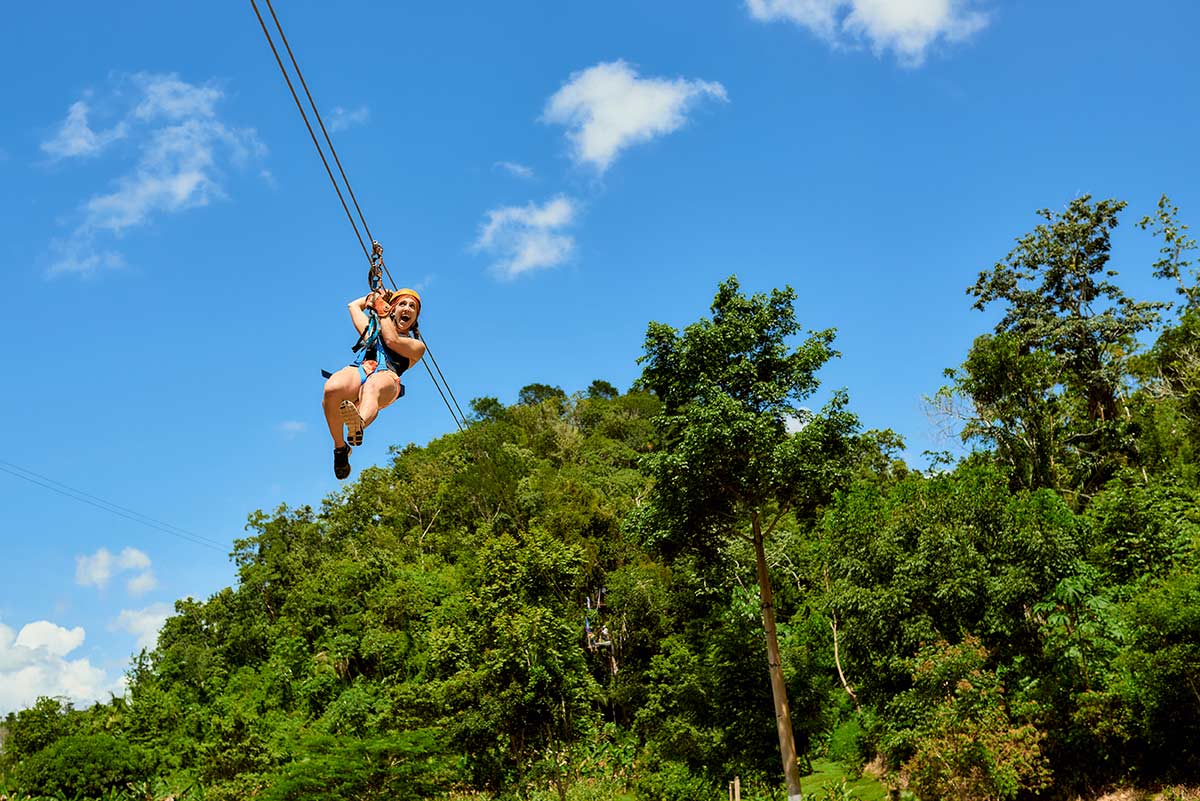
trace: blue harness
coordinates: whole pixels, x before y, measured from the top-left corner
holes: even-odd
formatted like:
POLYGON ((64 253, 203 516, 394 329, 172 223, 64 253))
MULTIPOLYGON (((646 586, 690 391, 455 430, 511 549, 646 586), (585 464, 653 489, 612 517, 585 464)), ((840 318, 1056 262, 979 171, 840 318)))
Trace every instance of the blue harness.
MULTIPOLYGON (((410 366, 408 359, 390 350, 382 340, 382 325, 377 313, 369 307, 366 311, 368 318, 368 324, 351 350, 358 354, 351 365, 357 367, 360 383, 365 383, 370 375, 382 370, 388 370, 396 374, 399 384, 399 376, 410 366), (376 367, 368 372, 364 364, 367 360, 376 362, 376 367)), ((401 382, 398 397, 404 397, 405 389, 401 382)), ((322 370, 322 375, 327 378, 332 377, 330 372, 322 370)))

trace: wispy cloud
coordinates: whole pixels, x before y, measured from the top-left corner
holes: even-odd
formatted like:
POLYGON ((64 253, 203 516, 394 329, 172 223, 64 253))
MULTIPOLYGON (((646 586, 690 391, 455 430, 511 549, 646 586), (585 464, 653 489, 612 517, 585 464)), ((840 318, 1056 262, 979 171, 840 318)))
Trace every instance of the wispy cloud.
MULTIPOLYGON (((99 589, 104 589, 115 574, 121 572, 142 571, 143 576, 150 571, 151 560, 145 553, 135 548, 127 547, 115 555, 106 548, 102 547, 93 554, 76 556, 76 583, 82 586, 93 586, 99 589)), ((142 579, 137 586, 145 586, 146 580, 142 579)))
POLYGON ((142 609, 127 609, 120 612, 117 618, 112 624, 111 628, 133 634, 136 638, 138 648, 154 649, 158 634, 166 619, 174 612, 171 604, 159 602, 142 609))
POLYGON ((589 164, 601 172, 607 170, 619 153, 629 147, 675 131, 685 124, 688 112, 702 99, 728 100, 726 90, 720 83, 685 79, 641 78, 633 67, 621 60, 599 64, 571 75, 567 82, 548 100, 541 118, 544 122, 565 125, 576 163, 589 164))
POLYGON ((67 628, 45 620, 25 624, 18 632, 0 622, 0 715, 30 706, 39 696, 64 697, 81 706, 101 699, 109 693, 119 691, 119 682, 113 681, 86 659, 68 659, 69 655, 81 646, 86 636, 83 627, 67 628))
POLYGON ((127 126, 123 121, 107 130, 96 132, 90 126, 88 120, 90 106, 82 100, 74 103, 69 107, 67 116, 54 136, 41 144, 41 150, 55 160, 96 155, 110 144, 127 136, 127 126))
POLYGON ((532 168, 522 164, 508 161, 496 161, 494 166, 505 171, 514 176, 524 179, 529 179, 533 178, 535 174, 532 168))
POLYGON ((329 119, 328 127, 331 132, 343 131, 349 128, 364 125, 370 120, 370 110, 365 104, 355 109, 348 110, 340 106, 334 106, 329 119))
POLYGON ((300 421, 284 421, 277 424, 276 429, 287 439, 293 439, 298 435, 306 431, 308 427, 307 423, 300 421))
POLYGON ((498 256, 492 268, 498 276, 509 280, 527 272, 554 267, 566 260, 574 250, 575 239, 562 231, 574 222, 577 211, 576 204, 570 199, 560 194, 540 206, 532 202, 524 206, 507 206, 488 211, 473 248, 498 256))
POLYGON ((788 21, 805 28, 834 47, 855 46, 865 41, 878 56, 891 50, 902 65, 915 68, 923 64, 929 50, 938 42, 956 43, 966 40, 989 24, 989 14, 978 9, 976 0, 746 0, 746 7, 753 18, 763 21, 788 21))
POLYGON ((150 223, 154 217, 204 205, 225 196, 221 183, 225 164, 240 166, 266 152, 253 129, 229 127, 217 117, 217 106, 224 94, 217 86, 189 84, 175 75, 139 73, 119 80, 111 102, 127 104, 121 120, 105 132, 94 132, 88 124, 89 105, 83 101, 74 102, 55 136, 42 144, 42 149, 58 161, 96 155, 114 140, 128 139, 136 156, 136 164, 113 179, 113 190, 93 195, 82 203, 79 222, 69 234, 51 243, 56 256, 50 274, 85 273, 124 265, 124 257, 109 244, 132 228, 150 223))
POLYGON ((126 588, 129 594, 135 596, 143 595, 157 588, 158 586, 158 581, 153 571, 147 570, 137 574, 126 581, 126 588))

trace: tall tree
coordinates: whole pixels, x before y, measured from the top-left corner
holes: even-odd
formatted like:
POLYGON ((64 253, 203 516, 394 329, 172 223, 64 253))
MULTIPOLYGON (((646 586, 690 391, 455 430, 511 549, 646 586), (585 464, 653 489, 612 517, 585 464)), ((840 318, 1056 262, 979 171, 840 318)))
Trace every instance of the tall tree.
POLYGON ((645 464, 657 483, 650 513, 663 542, 716 555, 728 538, 739 538, 753 544, 780 749, 789 800, 801 798, 793 731, 776 633, 775 608, 764 543, 784 514, 810 513, 824 501, 846 471, 846 457, 857 420, 843 409, 847 398, 840 393, 817 415, 799 405, 820 386, 815 372, 833 356, 833 329, 811 333, 797 348, 789 344, 800 331, 793 307, 796 295, 790 287, 747 298, 741 294, 735 276, 721 284, 711 307, 711 317, 690 325, 681 333, 662 323, 651 323, 646 336, 642 385, 657 395, 664 406, 656 420, 659 442, 645 464))
POLYGON ((1046 221, 1018 240, 1015 248, 967 290, 975 299, 974 307, 982 310, 998 302, 1004 311, 993 336, 979 337, 960 371, 947 371, 955 386, 943 398, 956 392, 970 398, 974 407, 962 436, 994 445, 1001 459, 1013 467, 1016 484, 1028 488, 1050 487, 1087 496, 1111 477, 1133 444, 1125 423, 1123 389, 1129 373, 1128 357, 1136 347, 1135 336, 1155 323, 1164 304, 1134 301, 1110 279, 1117 273, 1109 267, 1111 234, 1126 203, 1110 199, 1094 201, 1087 194, 1071 201, 1062 213, 1044 209, 1037 213, 1046 221))

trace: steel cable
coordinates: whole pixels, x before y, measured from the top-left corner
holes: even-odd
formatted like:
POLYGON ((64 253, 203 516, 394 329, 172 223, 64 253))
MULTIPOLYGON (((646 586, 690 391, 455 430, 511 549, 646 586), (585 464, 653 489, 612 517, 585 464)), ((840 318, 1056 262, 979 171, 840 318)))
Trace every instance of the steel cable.
POLYGON ((4 460, 0 460, 0 471, 11 475, 64 496, 159 531, 200 546, 223 552, 228 552, 228 546, 217 541, 166 522, 157 519, 75 488, 26 468, 4 460))
POLYGON ((251 4, 259 21, 265 36, 301 115, 315 147, 356 235, 361 247, 369 262, 373 264, 371 260, 371 252, 367 247, 342 193, 341 189, 334 176, 323 151, 301 103, 268 29, 255 1, 251 0, 251 4))
MULTIPOLYGON (((280 55, 255 0, 251 0, 251 4, 277 63, 343 208, 370 265, 374 267, 375 263, 337 181, 331 169, 280 55)), ((328 132, 270 0, 265 1, 287 52, 331 153, 369 241, 375 242, 358 201, 328 132)), ((426 346, 426 352, 437 373, 426 363, 426 370, 461 432, 466 418, 444 375, 432 354, 427 341, 421 337, 426 346)), ((394 289, 399 286, 381 257, 379 264, 394 289)))

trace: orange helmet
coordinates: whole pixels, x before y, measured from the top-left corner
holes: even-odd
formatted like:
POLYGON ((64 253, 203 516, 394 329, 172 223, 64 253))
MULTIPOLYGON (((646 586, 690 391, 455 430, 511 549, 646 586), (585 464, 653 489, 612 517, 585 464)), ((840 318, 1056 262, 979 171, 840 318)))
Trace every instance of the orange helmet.
POLYGON ((387 301, 389 305, 395 303, 401 296, 409 296, 415 299, 417 304, 418 314, 421 307, 421 299, 419 295, 415 290, 408 288, 402 288, 387 293, 387 301))

